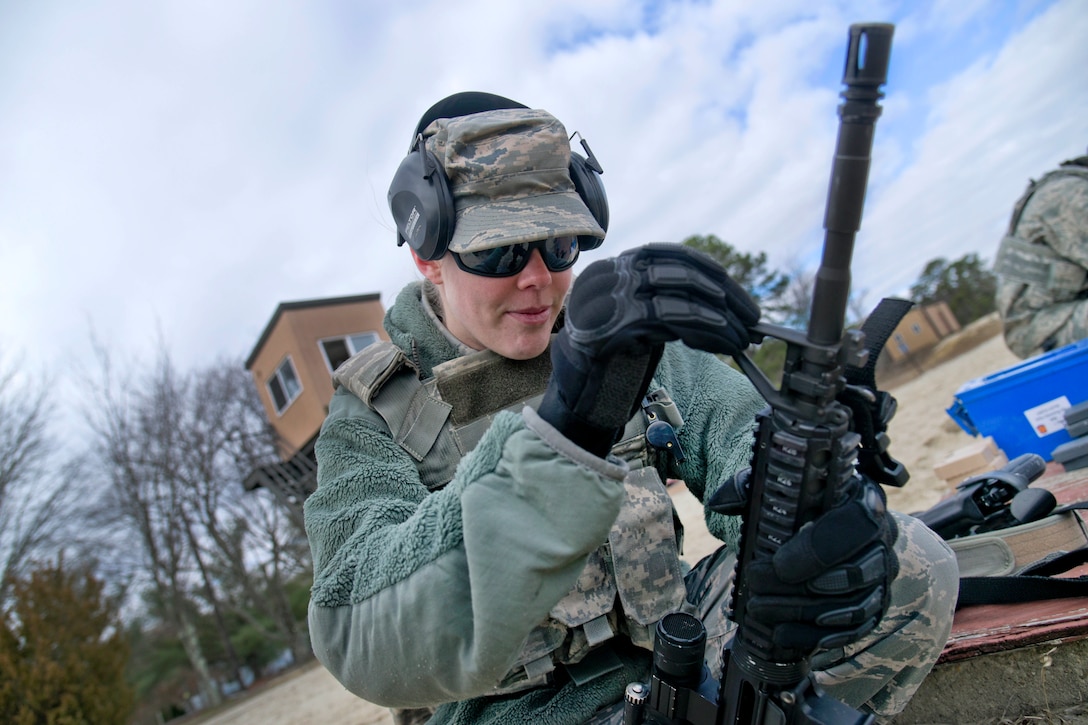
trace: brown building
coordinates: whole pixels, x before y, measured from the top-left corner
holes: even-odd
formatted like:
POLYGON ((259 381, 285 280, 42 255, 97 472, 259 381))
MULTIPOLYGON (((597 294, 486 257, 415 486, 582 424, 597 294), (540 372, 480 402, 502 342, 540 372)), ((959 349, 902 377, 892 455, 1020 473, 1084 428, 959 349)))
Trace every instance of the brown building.
POLYGON ((940 340, 961 329, 959 323, 945 301, 927 305, 913 307, 903 318, 893 332, 884 348, 893 362, 899 362, 907 359, 912 355, 935 346, 940 340))
POLYGON ((331 374, 340 364, 372 342, 389 339, 382 327, 384 309, 377 293, 362 295, 280 303, 245 363, 252 376, 268 417, 280 441, 280 462, 263 466, 253 471, 244 483, 248 491, 261 486, 271 489, 301 525, 301 504, 316 486, 313 446, 328 409, 333 392, 331 374))

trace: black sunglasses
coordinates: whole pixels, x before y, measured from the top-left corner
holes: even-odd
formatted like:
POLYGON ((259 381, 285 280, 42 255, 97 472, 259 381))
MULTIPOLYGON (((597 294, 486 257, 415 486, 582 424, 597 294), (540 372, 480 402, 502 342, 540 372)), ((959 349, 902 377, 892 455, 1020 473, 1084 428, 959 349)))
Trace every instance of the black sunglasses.
POLYGON ((528 264, 534 249, 539 249, 546 266, 551 272, 558 272, 570 268, 578 258, 579 252, 577 236, 564 236, 533 242, 514 244, 473 252, 453 253, 456 263, 462 270, 475 275, 490 277, 508 277, 520 273, 528 264))

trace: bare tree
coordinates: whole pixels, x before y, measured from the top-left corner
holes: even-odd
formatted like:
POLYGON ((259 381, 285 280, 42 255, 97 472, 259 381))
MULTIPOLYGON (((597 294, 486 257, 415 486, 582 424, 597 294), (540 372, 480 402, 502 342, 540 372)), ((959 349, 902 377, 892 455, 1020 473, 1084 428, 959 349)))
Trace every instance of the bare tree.
POLYGON ((311 651, 307 632, 298 626, 288 596, 288 587, 292 579, 310 570, 308 542, 301 537, 283 507, 264 490, 244 494, 238 501, 229 525, 220 528, 215 563, 219 579, 225 587, 230 587, 230 601, 234 607, 232 611, 269 641, 277 642, 290 649, 294 661, 299 662, 311 657, 311 651))
POLYGON ((814 272, 796 266, 791 269, 789 275, 790 281, 780 298, 780 311, 782 315, 784 325, 800 329, 806 325, 812 304, 816 276, 814 272))
POLYGON ((25 375, 17 363, 7 364, 0 354, 0 602, 7 596, 13 577, 26 575, 34 557, 52 553, 48 550, 56 544, 65 519, 63 512, 66 489, 65 480, 74 468, 55 462, 62 457, 47 429, 48 386, 44 380, 25 375))
POLYGON ((101 373, 88 419, 97 442, 97 451, 108 486, 105 505, 129 531, 135 534, 135 543, 140 549, 144 571, 200 682, 202 691, 209 704, 221 702, 221 694, 199 640, 190 602, 193 583, 192 558, 182 512, 184 493, 172 471, 179 457, 176 443, 175 422, 180 406, 180 397, 174 383, 176 376, 168 357, 164 355, 149 380, 138 382, 129 377, 121 385, 115 380, 108 355, 99 349, 101 373))
MULTIPOLYGON (((185 423, 178 428, 188 457, 177 473, 187 490, 188 507, 202 530, 209 560, 218 565, 216 580, 223 591, 222 596, 209 586, 203 590, 209 605, 216 611, 222 606, 290 649, 297 661, 309 653, 308 640, 298 630, 285 595, 286 578, 308 567, 302 558, 294 555, 300 547, 289 545, 297 537, 287 517, 264 496, 244 493, 242 481, 259 465, 275 459, 276 438, 250 380, 241 364, 222 362, 193 375, 185 423)), ((201 555, 202 546, 195 549, 201 555)))
MULTIPOLYGON (((816 272, 796 265, 790 268, 788 275, 789 283, 780 295, 778 311, 782 315, 784 325, 798 329, 804 329, 807 325, 816 285, 816 272)), ((868 313, 864 307, 864 301, 867 294, 867 290, 852 286, 847 300, 846 323, 849 325, 863 322, 868 313)))
POLYGON ((137 538, 148 580, 180 640, 211 704, 219 699, 219 689, 196 632, 193 603, 214 622, 226 660, 217 664, 240 681, 240 660, 234 649, 228 614, 253 622, 274 622, 268 633, 300 656, 305 650, 283 591, 284 578, 307 568, 289 555, 290 525, 283 519, 267 524, 272 507, 260 507, 258 500, 244 494, 242 481, 258 465, 275 459, 275 438, 242 364, 222 362, 185 374, 178 371, 165 351, 146 374, 125 376, 123 385, 111 371, 108 356, 100 351, 101 373, 90 417, 109 490, 110 508, 137 538))

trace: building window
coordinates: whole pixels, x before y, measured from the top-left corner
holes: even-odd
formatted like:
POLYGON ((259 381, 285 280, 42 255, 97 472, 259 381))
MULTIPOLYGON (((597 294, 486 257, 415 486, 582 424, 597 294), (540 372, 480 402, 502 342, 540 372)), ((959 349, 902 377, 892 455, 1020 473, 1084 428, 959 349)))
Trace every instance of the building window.
POLYGON ((277 414, 281 414, 299 395, 302 389, 294 365, 289 354, 278 367, 267 383, 268 390, 277 414))
POLYGON ((901 353, 905 354, 909 352, 909 347, 903 337, 900 333, 894 333, 893 338, 897 348, 901 353))
POLYGON ((916 335, 920 335, 922 331, 922 329, 920 325, 916 323, 915 323, 911 325, 912 332, 916 335))
POLYGON ((365 332, 357 334, 328 338, 319 341, 319 345, 325 357, 330 373, 334 371, 350 357, 380 339, 376 332, 365 332))

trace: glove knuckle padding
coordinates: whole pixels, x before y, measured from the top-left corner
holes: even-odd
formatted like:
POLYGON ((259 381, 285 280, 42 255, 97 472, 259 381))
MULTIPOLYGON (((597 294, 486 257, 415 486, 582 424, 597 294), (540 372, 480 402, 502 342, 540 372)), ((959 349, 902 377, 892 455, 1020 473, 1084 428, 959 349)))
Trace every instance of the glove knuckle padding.
POLYGON ((869 587, 882 582, 887 568, 885 557, 880 545, 875 545, 852 560, 812 578, 807 584, 809 591, 820 594, 833 594, 853 591, 869 587))
POLYGON ((747 328, 754 325, 760 317, 760 310, 757 304, 739 284, 728 275, 723 267, 710 256, 697 250, 677 245, 662 245, 651 244, 635 252, 646 259, 666 259, 674 261, 676 266, 660 264, 662 270, 682 270, 683 286, 693 293, 698 292, 707 295, 707 300, 716 300, 734 313, 739 323, 747 328))
POLYGON ((796 583, 810 578, 814 572, 822 572, 856 554, 859 550, 873 542, 878 534, 879 528, 867 509, 853 500, 828 512, 815 521, 807 524, 789 541, 778 550, 773 559, 776 572, 785 582, 796 583))
POLYGON ((567 325, 575 333, 587 333, 599 330, 606 330, 615 325, 620 315, 620 303, 623 298, 615 293, 622 291, 625 285, 612 260, 603 260, 592 264, 578 277, 572 289, 567 310, 567 325))
POLYGON ((719 353, 735 354, 749 345, 748 328, 759 320, 759 308, 716 262, 699 252, 677 245, 651 245, 626 252, 616 258, 593 263, 575 281, 568 308, 568 326, 575 342, 599 353, 611 353, 678 340, 697 348, 719 353))
POLYGON ((887 512, 882 490, 870 481, 857 476, 845 502, 805 525, 772 556, 752 561, 747 572, 751 594, 747 612, 772 630, 776 645, 801 649, 839 646, 855 641, 873 629, 887 608, 890 595, 890 583, 898 574, 898 562, 893 549, 898 532, 894 520, 887 512))
POLYGON ((592 263, 575 279, 570 296, 565 324, 552 348, 553 376, 538 412, 581 445, 598 453, 608 449, 600 440, 615 435, 636 412, 667 342, 679 340, 693 347, 717 353, 737 354, 750 344, 748 328, 759 320, 759 307, 709 256, 679 245, 651 245, 623 253, 617 258, 592 263))

